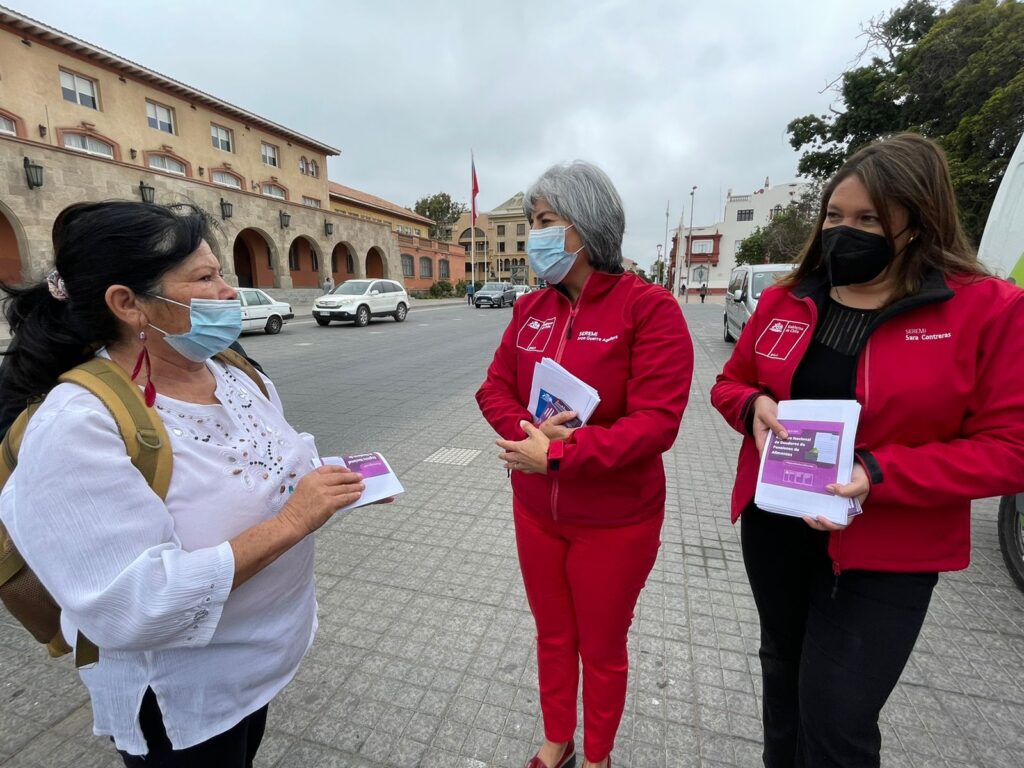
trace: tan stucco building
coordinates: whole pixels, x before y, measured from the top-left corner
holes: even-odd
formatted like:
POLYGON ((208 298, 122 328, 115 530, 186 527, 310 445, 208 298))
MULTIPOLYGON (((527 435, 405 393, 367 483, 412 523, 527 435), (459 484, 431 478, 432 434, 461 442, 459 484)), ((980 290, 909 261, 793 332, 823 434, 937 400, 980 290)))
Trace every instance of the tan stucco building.
MULTIPOLYGON (((529 267, 526 250, 526 245, 529 222, 523 210, 523 193, 519 192, 489 212, 478 213, 476 222, 474 262, 476 281, 501 280, 522 284, 534 285, 538 282, 529 267)), ((470 275, 470 259, 471 237, 470 223, 471 213, 463 214, 453 227, 451 240, 466 248, 466 276, 470 275)))
POLYGON ((318 287, 330 273, 335 282, 357 276, 401 277, 401 264, 390 224, 335 212, 330 205, 326 157, 340 154, 337 149, 36 21, 0 5, 0 279, 14 282, 39 279, 54 262, 49 232, 56 214, 70 203, 90 200, 150 198, 160 203, 191 202, 210 212, 220 223, 210 241, 230 283, 281 288, 318 287))

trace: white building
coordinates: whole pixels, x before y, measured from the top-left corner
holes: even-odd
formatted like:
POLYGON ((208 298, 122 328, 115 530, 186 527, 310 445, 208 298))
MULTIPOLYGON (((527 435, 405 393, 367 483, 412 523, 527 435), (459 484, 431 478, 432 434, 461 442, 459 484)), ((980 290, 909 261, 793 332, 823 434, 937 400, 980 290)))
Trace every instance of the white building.
POLYGON ((714 225, 692 228, 692 250, 687 251, 691 229, 681 225, 673 237, 670 277, 678 295, 684 283, 693 291, 698 288, 705 281, 712 293, 724 293, 728 285, 730 273, 736 264, 735 255, 742 241, 760 227, 767 225, 776 213, 797 200, 806 187, 804 183, 796 182, 772 187, 766 177, 764 187, 746 195, 733 195, 731 188, 727 195, 723 219, 714 225))

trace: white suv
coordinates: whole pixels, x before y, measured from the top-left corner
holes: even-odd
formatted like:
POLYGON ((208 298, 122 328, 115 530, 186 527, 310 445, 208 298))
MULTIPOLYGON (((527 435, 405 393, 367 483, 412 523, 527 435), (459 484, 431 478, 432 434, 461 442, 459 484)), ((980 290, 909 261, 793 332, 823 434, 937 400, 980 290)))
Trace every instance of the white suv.
POLYGON ((353 321, 356 326, 362 327, 367 325, 372 317, 391 316, 398 322, 404 321, 407 315, 409 304, 409 298, 403 286, 397 282, 385 279, 356 279, 343 282, 332 291, 316 300, 311 313, 319 326, 327 326, 333 320, 353 321))

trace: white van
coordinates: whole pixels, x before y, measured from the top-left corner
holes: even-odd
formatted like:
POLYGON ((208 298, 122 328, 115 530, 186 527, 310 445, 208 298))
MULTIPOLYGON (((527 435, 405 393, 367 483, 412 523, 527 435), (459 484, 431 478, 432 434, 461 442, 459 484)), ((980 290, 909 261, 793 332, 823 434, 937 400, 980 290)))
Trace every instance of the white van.
POLYGON ((724 323, 724 338, 728 343, 736 340, 755 310, 759 299, 764 289, 773 285, 775 281, 788 274, 797 267, 793 264, 759 264, 738 266, 732 271, 725 300, 724 323))

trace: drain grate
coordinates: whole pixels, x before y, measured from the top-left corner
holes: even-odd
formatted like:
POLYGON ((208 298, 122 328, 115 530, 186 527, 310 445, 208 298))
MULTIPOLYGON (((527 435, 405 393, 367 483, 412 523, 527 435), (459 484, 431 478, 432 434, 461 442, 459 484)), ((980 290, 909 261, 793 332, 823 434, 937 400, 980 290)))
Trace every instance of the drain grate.
POLYGON ((433 463, 460 466, 466 466, 481 452, 480 450, 445 447, 436 451, 424 460, 425 463, 433 463))

